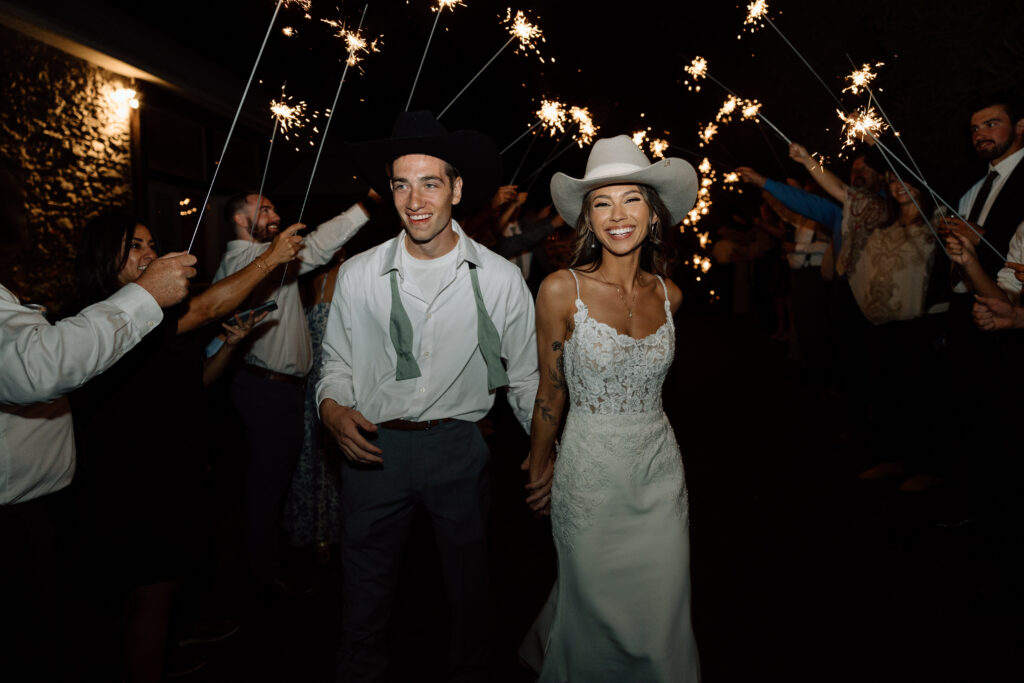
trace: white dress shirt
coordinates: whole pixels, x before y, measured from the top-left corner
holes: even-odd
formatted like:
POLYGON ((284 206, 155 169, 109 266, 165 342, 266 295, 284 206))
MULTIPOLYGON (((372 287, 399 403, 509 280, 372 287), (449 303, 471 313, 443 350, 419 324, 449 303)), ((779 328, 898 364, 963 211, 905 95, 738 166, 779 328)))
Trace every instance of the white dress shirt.
POLYGON ((324 360, 322 377, 317 387, 317 404, 328 398, 359 411, 368 421, 379 423, 392 419, 427 420, 449 418, 471 421, 482 419, 493 405, 494 395, 487 388, 487 368, 478 344, 476 304, 468 264, 476 265, 484 304, 501 340, 501 356, 507 365, 509 404, 528 433, 538 382, 536 338, 533 300, 518 267, 467 237, 453 219, 458 254, 441 283, 440 291, 429 302, 406 274, 400 249, 405 233, 348 260, 340 267, 323 343, 324 360), (396 354, 389 333, 391 298, 390 271, 397 270, 400 298, 414 330, 412 351, 422 373, 419 378, 396 381, 396 354))
MULTIPOLYGON (((299 267, 289 265, 289 274, 284 283, 258 304, 270 299, 276 300, 278 308, 270 313, 250 334, 251 341, 245 362, 285 374, 303 377, 310 371, 312 364, 311 340, 295 274, 303 274, 329 262, 334 255, 369 219, 361 205, 357 204, 325 223, 304 238, 303 245, 298 255, 299 267)), ((216 282, 244 268, 270 247, 270 243, 259 243, 249 240, 231 240, 214 277, 216 282)), ((276 269, 266 280, 275 288, 282 277, 276 269)))
POLYGON ((86 308, 78 315, 51 325, 37 312, 20 305, 16 297, 0 285, 0 504, 20 503, 56 491, 68 485, 74 475, 75 455, 70 407, 63 394, 77 388, 108 368, 160 323, 164 315, 152 296, 137 284, 128 284, 106 300, 86 308))
MULTIPOLYGON (((1004 159, 996 165, 989 165, 988 171, 995 170, 999 175, 993 182, 988 196, 978 218, 978 224, 984 226, 988 214, 992 206, 1009 176, 1024 157, 1024 148, 1004 159)), ((984 181, 984 177, 979 180, 961 197, 958 208, 960 214, 966 218, 970 211, 984 181)))
MULTIPOLYGON (((1019 304, 1021 299, 1022 284, 1015 276, 1015 271, 1005 266, 997 274, 997 285, 1008 294, 1012 302, 1019 304)), ((1008 252, 1008 261, 1014 263, 1024 263, 1024 221, 1018 227, 1009 243, 1008 252)))

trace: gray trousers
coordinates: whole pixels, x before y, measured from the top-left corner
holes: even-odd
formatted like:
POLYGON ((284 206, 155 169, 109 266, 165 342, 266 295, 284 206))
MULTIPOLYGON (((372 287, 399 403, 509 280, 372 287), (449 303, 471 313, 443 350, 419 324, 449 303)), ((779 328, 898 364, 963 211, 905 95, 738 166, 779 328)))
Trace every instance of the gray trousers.
POLYGON ((343 464, 342 483, 343 536, 342 541, 343 583, 342 637, 338 660, 338 681, 355 682, 388 680, 385 633, 392 613, 400 562, 418 506, 429 515, 437 544, 452 621, 450 656, 450 680, 486 680, 488 661, 488 596, 484 534, 489 497, 488 450, 475 423, 456 421, 423 431, 378 430, 374 443, 383 451, 384 464, 372 467, 343 464))

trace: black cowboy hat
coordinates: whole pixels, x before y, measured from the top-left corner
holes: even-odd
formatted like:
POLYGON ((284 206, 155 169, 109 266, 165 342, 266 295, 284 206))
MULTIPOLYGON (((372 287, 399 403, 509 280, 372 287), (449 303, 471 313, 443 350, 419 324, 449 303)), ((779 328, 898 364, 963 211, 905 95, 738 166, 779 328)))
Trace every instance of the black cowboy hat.
POLYGON ((501 183, 501 158, 496 146, 489 137, 477 131, 465 130, 448 132, 429 111, 401 112, 393 125, 391 138, 350 144, 357 174, 382 196, 387 197, 391 194, 390 180, 386 172, 386 166, 399 157, 410 154, 423 154, 436 157, 451 164, 463 179, 461 207, 470 209, 478 208, 487 202, 501 183))

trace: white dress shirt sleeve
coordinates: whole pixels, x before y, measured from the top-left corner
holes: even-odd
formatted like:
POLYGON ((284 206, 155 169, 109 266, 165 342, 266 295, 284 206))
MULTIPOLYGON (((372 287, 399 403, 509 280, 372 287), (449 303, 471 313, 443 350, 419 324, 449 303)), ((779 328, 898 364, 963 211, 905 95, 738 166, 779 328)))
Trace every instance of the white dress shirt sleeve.
POLYGON ((532 296, 522 276, 516 278, 510 286, 506 300, 506 319, 504 330, 500 331, 502 341, 501 355, 507 362, 507 373, 509 378, 508 401, 524 430, 529 434, 539 379, 534 305, 532 296))
MULTIPOLYGON (((1015 271, 1005 266, 997 273, 997 285, 1009 295, 1011 301, 1016 304, 1020 303, 1022 284, 1015 276, 1015 271)), ((1024 221, 1018 227, 1009 243, 1008 250, 1008 261, 1015 263, 1024 263, 1024 221)))
POLYGON ((0 287, 0 403, 25 405, 52 400, 78 387, 107 369, 162 321, 163 313, 153 297, 140 286, 133 283, 122 288, 107 299, 86 308, 78 315, 51 325, 38 313, 21 305, 7 289, 0 287))
POLYGON ((300 264, 299 274, 309 272, 329 262, 337 251, 348 242, 369 219, 367 214, 360 204, 356 203, 347 210, 322 224, 314 231, 305 237, 302 248, 299 252, 298 257, 300 264))
POLYGON ((320 379, 316 388, 317 411, 319 415, 320 405, 325 399, 332 399, 340 405, 357 409, 353 384, 352 357, 352 321, 354 317, 350 302, 355 299, 355 295, 347 281, 347 270, 344 264, 339 271, 331 304, 322 344, 322 353, 323 361, 320 379))

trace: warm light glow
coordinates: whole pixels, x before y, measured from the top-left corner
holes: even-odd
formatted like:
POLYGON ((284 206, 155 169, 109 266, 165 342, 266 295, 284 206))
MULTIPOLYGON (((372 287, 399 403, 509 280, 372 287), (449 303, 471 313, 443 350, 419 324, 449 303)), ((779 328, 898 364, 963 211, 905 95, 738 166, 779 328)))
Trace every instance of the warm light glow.
POLYGON ((844 136, 843 148, 853 147, 860 142, 864 142, 869 139, 876 139, 888 126, 873 107, 868 106, 860 108, 848 116, 837 110, 839 117, 843 122, 842 132, 844 136))
POLYGON ((647 136, 647 131, 641 130, 633 133, 631 138, 634 145, 641 149, 647 136))
POLYGON ((755 0, 747 6, 748 13, 744 22, 744 26, 752 26, 748 31, 752 32, 761 27, 767 18, 768 4, 765 0, 755 0))
POLYGON ((288 37, 294 37, 297 33, 293 27, 287 26, 282 28, 282 34, 288 37))
POLYGON ((718 131, 718 126, 714 123, 708 123, 700 130, 698 134, 701 140, 700 146, 703 146, 711 141, 718 131))
MULTIPOLYGON (((846 80, 851 83, 848 87, 843 89, 843 92, 849 92, 855 95, 859 94, 862 89, 866 90, 870 88, 870 82, 876 78, 877 74, 873 72, 871 64, 865 63, 860 69, 853 71, 850 75, 846 76, 846 80)), ((884 65, 884 62, 878 62, 873 65, 876 68, 884 65)))
POLYGON ((348 30, 343 23, 336 20, 326 19, 321 19, 322 22, 327 24, 335 29, 335 37, 345 39, 348 56, 345 62, 350 66, 356 66, 362 59, 359 53, 368 54, 371 52, 379 52, 378 44, 382 44, 381 35, 369 42, 357 31, 348 30))
POLYGON ((431 8, 433 12, 439 12, 447 9, 454 11, 454 6, 466 6, 461 0, 438 0, 437 5, 431 8))
POLYGON ((283 0, 284 6, 288 6, 295 5, 301 8, 305 12, 309 12, 311 8, 311 0, 283 0))
POLYGON ((111 93, 110 97, 117 106, 118 114, 123 117, 128 115, 130 109, 138 109, 140 104, 135 88, 121 88, 117 88, 111 93))
MULTIPOLYGON (((506 24, 510 34, 519 41, 519 47, 515 50, 534 51, 540 56, 537 41, 546 42, 542 31, 538 26, 527 21, 525 14, 520 10, 513 16, 509 7, 502 23, 506 24)), ((542 56, 540 61, 544 61, 542 56)))
POLYGON ((708 63, 704 57, 697 56, 692 61, 690 65, 683 70, 693 78, 694 83, 691 85, 689 80, 685 81, 689 90, 699 92, 701 87, 697 82, 702 78, 707 77, 708 63))
POLYGON ((577 124, 577 131, 574 137, 577 142, 578 146, 582 148, 585 144, 591 144, 596 133, 599 128, 594 124, 590 113, 588 109, 574 106, 570 110, 570 115, 577 124))
POLYGON ((540 109, 535 113, 541 122, 542 127, 547 130, 551 136, 555 136, 555 131, 564 132, 568 115, 564 104, 555 100, 545 100, 541 101, 540 109))
POLYGON ((652 155, 656 158, 662 159, 669 146, 669 144, 667 140, 657 138, 649 140, 649 148, 652 155))

